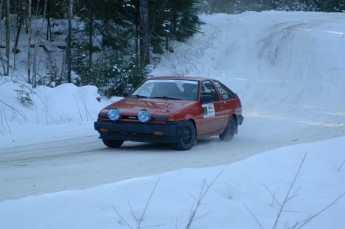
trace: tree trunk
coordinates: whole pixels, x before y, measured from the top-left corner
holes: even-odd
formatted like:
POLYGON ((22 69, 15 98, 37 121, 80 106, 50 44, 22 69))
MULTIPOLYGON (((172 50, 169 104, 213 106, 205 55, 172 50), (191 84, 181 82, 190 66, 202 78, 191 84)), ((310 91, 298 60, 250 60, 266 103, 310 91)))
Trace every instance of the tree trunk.
POLYGON ((22 2, 23 1, 19 0, 17 5, 15 7, 17 10, 17 30, 14 47, 13 50, 14 55, 13 60, 13 69, 16 69, 16 54, 20 52, 19 47, 18 49, 20 35, 22 26, 23 26, 24 21, 23 20, 22 6, 22 2))
POLYGON ((51 38, 51 21, 50 17, 51 9, 50 4, 49 6, 48 1, 46 1, 46 3, 45 7, 46 13, 45 13, 47 21, 46 36, 46 40, 51 42, 52 41, 51 38))
MULTIPOLYGON (((6 70, 4 58, 2 56, 2 52, 0 52, 1 55, 0 56, 2 67, 3 71, 3 75, 5 75, 5 68, 6 70)), ((0 15, 2 15, 3 3, 3 2, 4 1, 0 0, 0 15)), ((2 32, 2 23, 0 23, 0 32, 2 32)))
MULTIPOLYGON (((37 75, 38 75, 37 71, 37 67, 38 63, 37 62, 37 58, 39 54, 39 45, 40 41, 41 31, 43 29, 43 25, 44 21, 42 21, 42 25, 40 29, 39 27, 35 33, 34 53, 33 56, 33 71, 32 82, 33 88, 36 88, 37 84, 37 75)), ((46 14, 46 10, 47 2, 49 0, 45 0, 45 2, 43 14, 43 18, 45 18, 46 14)), ((37 16, 38 14, 38 5, 37 7, 37 16)), ((38 3, 36 4, 39 4, 39 0, 38 3)))
POLYGON ((51 23, 49 15, 47 15, 47 24, 46 39, 47 41, 51 41, 51 23))
MULTIPOLYGON (((140 55, 139 50, 139 45, 140 47, 139 41, 140 39, 139 28, 137 24, 135 27, 135 52, 138 57, 140 55)), ((140 63, 138 63, 138 66, 140 66, 140 63)), ((138 59, 140 59, 139 57, 138 59)))
POLYGON ((71 76, 72 66, 71 47, 72 33, 72 18, 73 0, 69 0, 68 11, 68 34, 67 39, 66 54, 67 72, 67 82, 70 83, 72 82, 71 76))
POLYGON ((150 48, 149 39, 149 35, 148 16, 148 0, 140 0, 140 23, 139 27, 140 31, 140 65, 142 69, 144 69, 146 65, 150 63, 149 46, 150 48))
POLYGON ((88 47, 89 51, 88 62, 88 68, 90 69, 92 68, 93 58, 93 17, 91 13, 89 16, 89 32, 88 30, 89 34, 88 33, 89 37, 89 43, 88 47))
POLYGON ((32 0, 28 0, 28 10, 27 25, 28 42, 28 62, 27 69, 28 79, 28 83, 31 84, 31 51, 31 14, 32 0))
POLYGON ((39 41, 40 32, 38 31, 36 31, 35 34, 35 42, 34 46, 33 63, 33 69, 32 82, 33 88, 36 88, 37 82, 37 57, 38 53, 39 41))
POLYGON ((19 14, 18 12, 18 23, 19 21, 18 25, 16 37, 15 42, 14 48, 13 50, 15 54, 19 53, 18 45, 19 43, 20 34, 23 22, 23 17, 20 12, 19 14))
POLYGON ((6 0, 6 52, 7 64, 5 74, 7 76, 9 75, 10 63, 10 29, 10 0, 6 0))

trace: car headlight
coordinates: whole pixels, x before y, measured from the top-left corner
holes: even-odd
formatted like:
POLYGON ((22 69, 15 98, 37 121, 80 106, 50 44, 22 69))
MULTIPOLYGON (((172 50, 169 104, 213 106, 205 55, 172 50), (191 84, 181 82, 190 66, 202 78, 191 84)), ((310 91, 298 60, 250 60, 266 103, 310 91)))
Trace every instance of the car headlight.
POLYGON ((119 119, 121 115, 120 116, 120 111, 118 109, 114 108, 112 110, 111 108, 108 112, 108 116, 110 120, 115 121, 119 119))
POLYGON ((150 119, 150 115, 149 111, 148 111, 144 109, 143 109, 139 111, 138 114, 138 119, 142 122, 144 123, 149 121, 150 119))

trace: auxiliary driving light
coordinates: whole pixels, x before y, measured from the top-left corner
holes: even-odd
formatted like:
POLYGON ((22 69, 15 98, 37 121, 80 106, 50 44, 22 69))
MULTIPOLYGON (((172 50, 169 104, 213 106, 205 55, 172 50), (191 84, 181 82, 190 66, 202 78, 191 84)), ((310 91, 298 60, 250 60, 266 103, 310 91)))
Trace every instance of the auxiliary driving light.
POLYGON ((149 121, 150 119, 150 115, 149 111, 148 111, 144 109, 143 109, 139 111, 138 114, 138 119, 142 122, 144 123, 149 121))
POLYGON ((120 117, 120 111, 118 109, 114 108, 112 110, 111 108, 108 112, 108 116, 110 120, 115 121, 119 119, 120 117))

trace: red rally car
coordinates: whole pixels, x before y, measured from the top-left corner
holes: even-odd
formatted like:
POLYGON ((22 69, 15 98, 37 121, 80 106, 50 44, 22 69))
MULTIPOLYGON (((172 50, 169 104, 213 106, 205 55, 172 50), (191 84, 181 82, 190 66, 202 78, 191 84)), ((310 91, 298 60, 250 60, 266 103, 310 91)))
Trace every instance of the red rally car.
POLYGON ((195 144, 197 139, 212 136, 219 135, 220 140, 231 139, 238 131, 238 126, 242 124, 243 120, 241 102, 238 96, 222 83, 214 79, 197 77, 181 77, 166 76, 162 77, 155 77, 147 79, 144 83, 129 96, 108 106, 101 110, 98 116, 98 120, 94 123, 94 127, 98 131, 103 142, 106 146, 115 148, 121 146, 125 141, 173 143, 178 150, 190 150, 195 144))

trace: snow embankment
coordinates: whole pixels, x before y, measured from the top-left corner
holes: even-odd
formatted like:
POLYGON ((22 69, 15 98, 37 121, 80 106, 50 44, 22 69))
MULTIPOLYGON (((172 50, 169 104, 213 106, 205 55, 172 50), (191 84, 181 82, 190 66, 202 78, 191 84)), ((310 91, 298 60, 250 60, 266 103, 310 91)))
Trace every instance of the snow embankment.
POLYGON ((185 228, 192 213, 196 212, 191 228, 272 228, 277 218, 277 228, 288 228, 308 222, 303 228, 321 229, 328 228, 345 228, 345 220, 343 214, 345 207, 345 158, 344 154, 345 138, 341 137, 330 140, 279 148, 230 165, 203 169, 186 169, 143 178, 137 178, 121 182, 83 190, 69 191, 30 197, 17 200, 4 201, 0 203, 0 228, 36 228, 71 228, 137 228, 140 217, 143 217, 140 228, 150 227, 163 228, 185 228), (279 210, 283 213, 278 217, 279 210), (196 207, 199 200, 201 205, 196 207))

